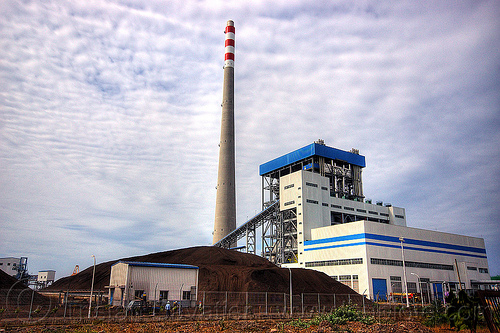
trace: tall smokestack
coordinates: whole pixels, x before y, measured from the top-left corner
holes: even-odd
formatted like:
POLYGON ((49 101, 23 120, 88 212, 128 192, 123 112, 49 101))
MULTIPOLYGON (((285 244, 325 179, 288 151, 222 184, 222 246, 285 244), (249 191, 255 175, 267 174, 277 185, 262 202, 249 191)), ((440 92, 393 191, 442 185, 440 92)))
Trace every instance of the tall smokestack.
POLYGON ((236 206, 235 183, 235 153, 234 130, 234 63, 235 41, 235 29, 233 20, 229 20, 225 29, 225 54, 224 71, 223 94, 220 143, 218 176, 213 241, 214 244, 231 232, 236 229, 236 206))

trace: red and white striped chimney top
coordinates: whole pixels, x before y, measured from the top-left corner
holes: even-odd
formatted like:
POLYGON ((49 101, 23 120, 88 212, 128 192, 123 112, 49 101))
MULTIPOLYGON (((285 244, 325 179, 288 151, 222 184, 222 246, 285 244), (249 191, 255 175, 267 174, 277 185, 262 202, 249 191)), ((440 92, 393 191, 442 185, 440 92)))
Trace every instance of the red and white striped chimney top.
POLYGON ((234 67, 235 47, 235 31, 234 22, 231 20, 229 20, 225 29, 225 35, 226 33, 225 42, 225 60, 224 67, 228 66, 229 67, 234 67))

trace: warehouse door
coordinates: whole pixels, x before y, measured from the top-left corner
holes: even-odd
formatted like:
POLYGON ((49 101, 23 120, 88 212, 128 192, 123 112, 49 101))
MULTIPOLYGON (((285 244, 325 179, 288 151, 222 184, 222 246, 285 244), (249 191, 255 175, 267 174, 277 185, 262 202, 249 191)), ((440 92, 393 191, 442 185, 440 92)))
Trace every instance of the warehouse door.
POLYGON ((386 279, 381 279, 373 278, 372 280, 373 290, 374 300, 377 301, 386 301, 387 299, 387 286, 386 279))

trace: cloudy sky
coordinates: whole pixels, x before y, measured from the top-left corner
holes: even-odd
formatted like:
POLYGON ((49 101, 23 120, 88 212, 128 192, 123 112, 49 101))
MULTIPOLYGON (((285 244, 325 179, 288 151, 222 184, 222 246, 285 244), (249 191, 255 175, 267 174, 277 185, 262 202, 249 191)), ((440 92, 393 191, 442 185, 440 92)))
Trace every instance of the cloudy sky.
POLYGON ((224 28, 228 19, 236 21, 235 99, 237 156, 237 225, 260 210, 261 180, 258 174, 259 165, 321 138, 330 146, 346 150, 357 148, 367 159, 363 177, 365 197, 406 208, 408 226, 485 238, 491 273, 500 275, 500 6, 498 1, 249 1, 43 1, 4 0, 0 2, 0 256, 27 256, 30 273, 53 268, 59 278, 71 273, 75 265, 90 267, 94 253, 98 262, 183 247, 211 244, 215 202, 223 72, 224 28))

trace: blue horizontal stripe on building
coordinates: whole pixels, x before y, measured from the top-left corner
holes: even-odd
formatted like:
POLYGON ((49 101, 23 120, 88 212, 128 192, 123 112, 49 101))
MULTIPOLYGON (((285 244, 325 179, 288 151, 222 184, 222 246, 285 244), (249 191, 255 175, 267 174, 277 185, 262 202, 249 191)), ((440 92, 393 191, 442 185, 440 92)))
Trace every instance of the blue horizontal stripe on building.
MULTIPOLYGON (((361 245, 369 245, 393 248, 400 248, 400 242, 398 237, 380 235, 365 233, 361 233, 359 234, 355 234, 308 241, 304 242, 305 247, 304 251, 318 250, 361 245), (362 242, 338 244, 334 244, 326 246, 316 247, 309 247, 313 245, 332 243, 335 243, 343 241, 358 240, 363 238, 362 242), (382 243, 370 242, 366 239, 379 240, 389 242, 398 243, 397 245, 382 243)), ((404 249, 409 250, 447 254, 460 255, 481 258, 487 258, 486 255, 481 255, 469 253, 456 252, 447 250, 456 250, 484 254, 486 254, 485 249, 458 245, 411 239, 404 238, 404 249), (440 249, 431 249, 408 246, 408 244, 438 248, 440 249)))

